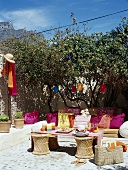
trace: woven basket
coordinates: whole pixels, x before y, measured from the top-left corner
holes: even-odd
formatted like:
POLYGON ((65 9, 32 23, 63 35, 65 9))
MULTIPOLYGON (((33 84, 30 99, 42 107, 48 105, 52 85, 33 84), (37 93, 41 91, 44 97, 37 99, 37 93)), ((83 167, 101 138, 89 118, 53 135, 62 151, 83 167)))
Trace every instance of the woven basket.
POLYGON ((32 134, 32 138, 34 143, 34 147, 33 154, 41 155, 50 153, 49 147, 48 144, 49 137, 47 136, 43 136, 39 134, 32 134))
POLYGON ((81 158, 90 158, 94 157, 92 145, 93 145, 93 137, 74 137, 76 141, 77 145, 77 151, 75 155, 76 157, 81 158))
POLYGON ((115 149, 114 149, 110 151, 108 151, 107 147, 103 147, 96 145, 95 148, 94 162, 95 164, 100 166, 104 165, 115 164, 120 163, 124 161, 123 154, 123 150, 122 146, 116 146, 115 149))

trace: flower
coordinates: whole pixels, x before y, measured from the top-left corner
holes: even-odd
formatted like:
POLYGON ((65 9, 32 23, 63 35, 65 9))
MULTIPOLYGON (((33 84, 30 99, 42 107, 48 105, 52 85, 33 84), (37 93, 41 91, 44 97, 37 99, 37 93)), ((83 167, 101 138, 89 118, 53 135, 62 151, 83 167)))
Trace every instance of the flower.
POLYGON ((90 115, 88 108, 81 110, 81 114, 84 115, 90 115))

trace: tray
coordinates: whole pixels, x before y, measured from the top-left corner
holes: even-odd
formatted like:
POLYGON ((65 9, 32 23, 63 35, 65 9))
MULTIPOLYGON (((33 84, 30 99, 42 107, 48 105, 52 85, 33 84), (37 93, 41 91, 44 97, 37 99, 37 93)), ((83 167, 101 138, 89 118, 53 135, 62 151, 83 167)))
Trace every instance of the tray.
POLYGON ((58 133, 69 133, 74 130, 74 128, 62 129, 61 128, 56 131, 58 133))

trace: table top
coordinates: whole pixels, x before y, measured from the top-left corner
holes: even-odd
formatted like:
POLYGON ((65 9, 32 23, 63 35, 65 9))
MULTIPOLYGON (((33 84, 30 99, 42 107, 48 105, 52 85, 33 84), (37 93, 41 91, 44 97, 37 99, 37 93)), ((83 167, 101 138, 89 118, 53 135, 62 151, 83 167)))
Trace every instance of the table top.
MULTIPOLYGON (((74 136, 75 132, 75 130, 73 130, 69 132, 65 133, 66 132, 57 132, 57 130, 53 130, 49 131, 36 131, 32 133, 45 134, 49 134, 59 136, 57 135, 68 136, 74 136)), ((97 133, 89 132, 89 136, 100 136, 98 135, 103 136, 103 131, 99 130, 97 133)))
MULTIPOLYGON (((58 130, 44 131, 37 131, 33 133, 42 134, 44 136, 45 135, 50 137, 61 136, 68 136, 72 137, 70 136, 74 137, 75 135, 74 136, 75 132, 74 134, 75 130, 75 129, 70 132, 68 133, 60 133, 56 131, 58 130)), ((103 132, 104 131, 100 130, 96 133, 90 132, 89 133, 88 137, 97 137, 97 144, 100 145, 101 145, 101 141, 103 138, 103 132)), ((80 136, 79 138, 81 138, 80 136)))

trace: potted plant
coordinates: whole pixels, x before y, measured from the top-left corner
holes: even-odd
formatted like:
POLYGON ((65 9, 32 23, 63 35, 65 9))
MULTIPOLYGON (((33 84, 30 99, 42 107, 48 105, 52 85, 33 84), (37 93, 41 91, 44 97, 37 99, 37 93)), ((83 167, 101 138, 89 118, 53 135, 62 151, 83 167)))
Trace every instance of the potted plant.
POLYGON ((1 133, 6 133, 10 132, 11 124, 12 123, 9 119, 9 116, 8 116, 4 114, 2 115, 0 115, 0 133, 3 132, 1 133))
POLYGON ((18 112, 17 111, 15 115, 14 122, 15 128, 23 128, 24 126, 24 121, 23 112, 19 111, 18 112))

